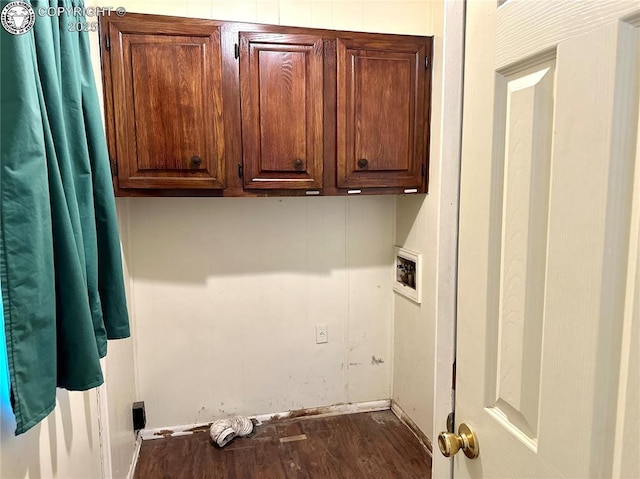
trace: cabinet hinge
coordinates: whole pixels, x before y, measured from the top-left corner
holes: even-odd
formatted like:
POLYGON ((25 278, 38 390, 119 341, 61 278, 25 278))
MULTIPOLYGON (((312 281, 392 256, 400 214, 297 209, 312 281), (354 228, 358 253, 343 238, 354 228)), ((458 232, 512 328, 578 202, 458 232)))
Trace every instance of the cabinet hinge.
POLYGON ((105 34, 105 49, 108 51, 110 51, 111 47, 110 42, 110 38, 108 34, 105 34))
POLYGON ((425 69, 429 69, 429 59, 427 56, 425 59, 425 69))
POLYGON ((240 163, 238 163, 238 174, 239 178, 243 178, 243 165, 240 163))
POLYGON ((425 175, 425 166, 424 162, 421 166, 421 176, 424 177, 425 175))
POLYGON ((117 178, 118 174, 118 167, 117 162, 113 161, 111 163, 111 172, 113 177, 116 178, 117 178))
POLYGON ((240 48, 238 43, 237 42, 234 46, 234 53, 235 59, 238 59, 240 55, 240 48))

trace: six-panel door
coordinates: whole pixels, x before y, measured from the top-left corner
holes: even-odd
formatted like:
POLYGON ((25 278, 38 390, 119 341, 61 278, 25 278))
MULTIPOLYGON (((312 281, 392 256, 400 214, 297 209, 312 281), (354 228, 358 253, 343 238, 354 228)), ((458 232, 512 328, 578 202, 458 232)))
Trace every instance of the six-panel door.
POLYGON ((350 39, 342 38, 337 40, 337 184, 338 188, 387 187, 423 188, 428 139, 428 73, 426 59, 431 50, 431 40, 427 38, 413 39, 350 39))
POLYGON ((240 72, 244 187, 250 189, 317 189, 322 187, 323 135, 323 38, 301 34, 253 33, 240 32, 240 72))
POLYGON ((123 19, 109 24, 116 147, 118 167, 118 184, 120 188, 225 188, 223 163, 224 145, 222 113, 220 38, 219 26, 203 20, 180 19, 180 23, 166 21, 130 22, 123 19))

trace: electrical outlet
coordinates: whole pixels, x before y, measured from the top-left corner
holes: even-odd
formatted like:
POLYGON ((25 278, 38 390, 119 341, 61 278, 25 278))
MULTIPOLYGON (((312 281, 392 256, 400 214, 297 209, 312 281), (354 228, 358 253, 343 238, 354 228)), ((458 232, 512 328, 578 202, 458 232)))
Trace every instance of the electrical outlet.
POLYGON ((321 325, 316 325, 316 344, 320 344, 329 342, 328 341, 328 337, 327 326, 326 324, 319 324, 321 325))

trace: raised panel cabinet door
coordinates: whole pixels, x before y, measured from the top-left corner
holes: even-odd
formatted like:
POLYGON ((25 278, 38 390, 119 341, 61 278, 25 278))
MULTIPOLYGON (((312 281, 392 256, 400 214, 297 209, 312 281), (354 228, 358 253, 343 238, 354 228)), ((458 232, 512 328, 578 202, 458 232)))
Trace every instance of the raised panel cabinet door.
POLYGON ((186 19, 163 19, 138 15, 127 15, 124 19, 109 21, 109 36, 113 101, 113 118, 118 169, 118 187, 125 188, 224 188, 225 183, 223 163, 224 145, 222 110, 220 38, 219 26, 210 21, 186 19))
POLYGON ((252 33, 240 32, 240 72, 244 186, 248 189, 317 189, 322 187, 323 137, 323 38, 302 34, 252 33))
POLYGON ((338 39, 336 47, 337 53, 337 187, 342 188, 365 187, 396 187, 415 188, 422 193, 426 185, 426 167, 428 139, 428 125, 430 84, 426 60, 431 54, 431 39, 408 37, 378 38, 368 39, 338 39))

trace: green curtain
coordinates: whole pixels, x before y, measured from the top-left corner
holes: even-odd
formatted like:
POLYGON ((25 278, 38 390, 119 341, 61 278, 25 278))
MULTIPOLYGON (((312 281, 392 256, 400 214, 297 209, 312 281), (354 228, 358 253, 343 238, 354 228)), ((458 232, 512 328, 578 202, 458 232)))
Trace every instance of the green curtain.
MULTIPOLYGON (((0 28, 1 76, 0 260, 6 343, 11 389, 11 402, 16 421, 16 435, 25 432, 49 414, 55 406, 55 387, 86 391, 104 382, 98 359, 106 355, 106 340, 129 337, 129 327, 122 273, 119 236, 105 139, 97 93, 91 65, 88 34, 69 31, 70 22, 84 22, 85 18, 63 14, 59 16, 37 16, 32 31, 15 36, 0 28)), ((46 2, 32 1, 34 12, 40 7, 83 6, 76 1, 46 2)))

